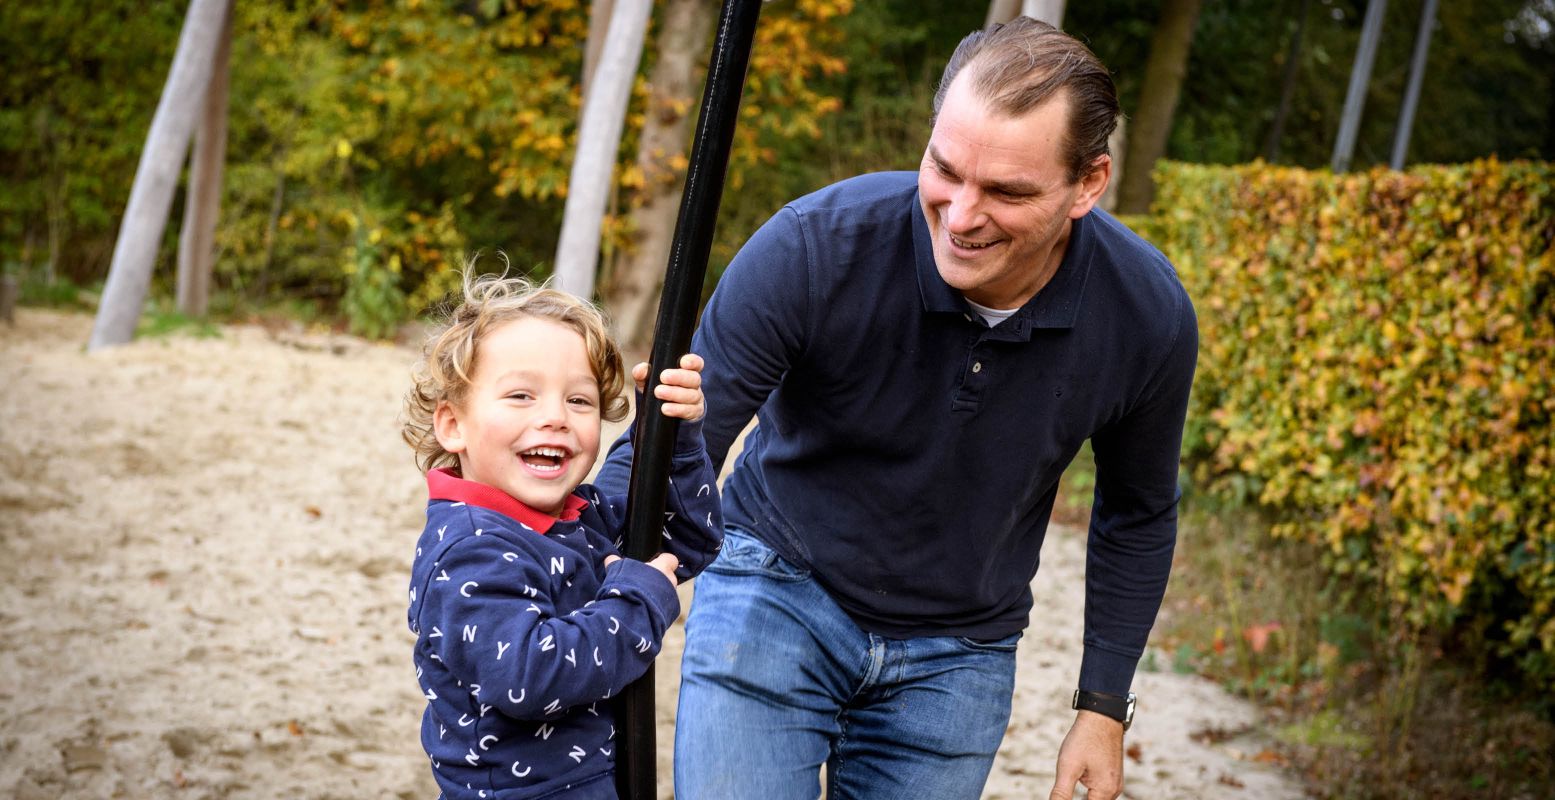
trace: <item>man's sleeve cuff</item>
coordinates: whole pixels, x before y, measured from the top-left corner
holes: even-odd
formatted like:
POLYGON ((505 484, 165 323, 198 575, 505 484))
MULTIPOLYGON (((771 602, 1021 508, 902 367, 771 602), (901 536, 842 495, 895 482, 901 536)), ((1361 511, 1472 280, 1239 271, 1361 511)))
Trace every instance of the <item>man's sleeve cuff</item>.
POLYGON ((1120 696, 1124 696, 1129 692, 1137 666, 1138 659, 1087 646, 1084 651, 1080 673, 1078 688, 1090 691, 1120 696))

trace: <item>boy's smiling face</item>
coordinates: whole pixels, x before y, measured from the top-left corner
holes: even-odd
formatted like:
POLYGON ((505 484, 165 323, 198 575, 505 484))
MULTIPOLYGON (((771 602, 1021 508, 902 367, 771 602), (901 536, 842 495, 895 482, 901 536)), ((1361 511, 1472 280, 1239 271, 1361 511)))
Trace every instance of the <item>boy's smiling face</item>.
POLYGON ((559 516, 570 492, 585 479, 597 458, 601 431, 601 397, 583 337, 573 329, 545 318, 525 317, 503 324, 488 333, 478 346, 475 372, 461 404, 440 404, 433 419, 436 436, 446 451, 457 454, 463 478, 498 488, 537 511, 559 516))

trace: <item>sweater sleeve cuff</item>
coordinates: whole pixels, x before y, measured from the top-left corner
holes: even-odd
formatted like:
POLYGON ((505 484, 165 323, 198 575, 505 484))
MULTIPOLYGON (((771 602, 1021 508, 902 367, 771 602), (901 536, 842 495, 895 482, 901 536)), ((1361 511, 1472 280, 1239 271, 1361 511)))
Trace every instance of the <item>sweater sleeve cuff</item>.
POLYGON ((1130 690, 1138 659, 1087 646, 1084 651, 1080 673, 1078 688, 1085 690, 1120 696, 1126 695, 1130 690))
POLYGON ((680 600, 675 586, 658 570, 642 562, 624 558, 607 567, 604 585, 616 584, 632 590, 644 599, 654 611, 658 612, 666 627, 679 617, 680 611, 680 600))
POLYGON ((679 420, 674 453, 674 457, 679 458, 695 457, 700 458, 705 451, 702 419, 693 421, 679 420))

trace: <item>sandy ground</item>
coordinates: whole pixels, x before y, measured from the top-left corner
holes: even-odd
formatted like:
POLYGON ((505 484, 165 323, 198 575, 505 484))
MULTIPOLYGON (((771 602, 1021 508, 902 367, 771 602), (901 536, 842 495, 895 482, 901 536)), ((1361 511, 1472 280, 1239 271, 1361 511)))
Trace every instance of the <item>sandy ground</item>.
MULTIPOLYGON (((344 337, 248 326, 225 328, 219 338, 160 337, 91 356, 82 351, 92 323, 86 315, 20 310, 16 327, 0 329, 0 796, 19 798, 432 798, 436 794, 416 738, 422 706, 410 665, 403 601, 408 559, 422 522, 423 483, 398 435, 397 413, 413 351, 344 337)), ((1128 798, 1298 798, 1300 785, 1256 757, 1262 751, 1256 711, 1194 676, 1142 672, 1134 687, 1143 698, 1125 766, 1128 798), (1204 731, 1246 731, 1234 738, 1206 737, 1204 731)), ((1014 717, 987 789, 988 798, 1047 797, 1057 747, 1072 720, 1067 698, 1078 668, 1084 544, 1078 531, 1059 528, 1046 545, 1032 624, 1021 647, 1014 717)), ((669 797, 669 756, 680 645, 678 625, 657 667, 661 794, 669 797)))

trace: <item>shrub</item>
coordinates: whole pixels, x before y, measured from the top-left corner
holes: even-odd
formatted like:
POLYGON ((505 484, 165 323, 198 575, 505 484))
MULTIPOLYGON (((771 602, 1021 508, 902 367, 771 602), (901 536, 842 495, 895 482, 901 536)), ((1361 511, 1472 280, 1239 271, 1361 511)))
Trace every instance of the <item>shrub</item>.
POLYGON ((1201 353, 1183 452, 1195 487, 1218 498, 1254 504, 1275 517, 1275 534, 1323 545, 1327 570, 1379 587, 1393 622, 1411 631, 1452 629, 1514 665, 1533 686, 1555 687, 1555 384, 1555 174, 1549 164, 1490 161, 1342 175, 1260 165, 1221 168, 1168 163, 1158 171, 1158 213, 1146 227, 1177 266, 1200 314, 1201 353))

